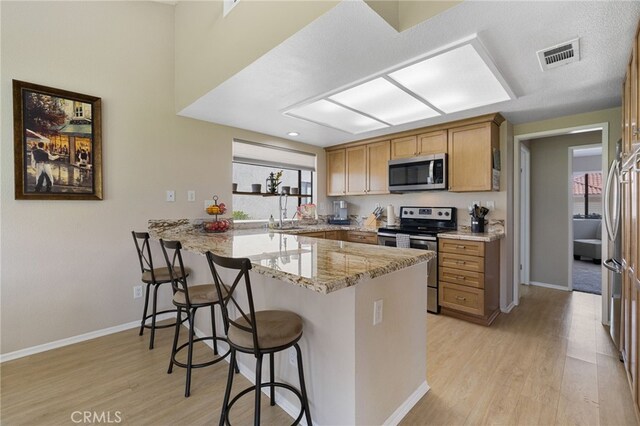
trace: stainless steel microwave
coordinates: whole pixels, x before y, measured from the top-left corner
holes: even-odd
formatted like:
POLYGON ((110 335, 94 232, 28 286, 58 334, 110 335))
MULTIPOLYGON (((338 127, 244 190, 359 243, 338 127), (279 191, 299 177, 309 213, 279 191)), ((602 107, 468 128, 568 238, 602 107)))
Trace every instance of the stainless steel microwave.
POLYGON ((442 190, 447 189, 447 154, 443 153, 418 157, 390 160, 388 164, 389 170, 389 192, 395 192, 421 191, 428 190, 442 190))

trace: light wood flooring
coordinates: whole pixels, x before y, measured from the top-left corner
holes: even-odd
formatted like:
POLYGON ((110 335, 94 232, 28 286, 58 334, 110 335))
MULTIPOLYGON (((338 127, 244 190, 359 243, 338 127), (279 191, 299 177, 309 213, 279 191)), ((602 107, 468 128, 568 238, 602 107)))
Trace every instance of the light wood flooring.
MULTIPOLYGON (((404 425, 463 425, 467 424, 542 425, 635 425, 637 421, 624 371, 606 330, 600 323, 600 296, 523 286, 520 306, 507 315, 500 315, 494 324, 488 328, 441 316, 428 315, 428 381, 431 389, 402 421, 404 425)), ((152 351, 147 350, 148 336, 138 337, 135 329, 4 363, 0 366, 1 380, 0 425, 39 425, 72 424, 70 416, 75 411, 110 412, 112 420, 118 410, 123 425, 190 425, 217 424, 228 364, 222 363, 194 371, 191 398, 184 398, 184 370, 177 367, 171 375, 166 374, 172 330, 161 330, 156 337, 156 348, 152 351)), ((289 424, 291 419, 277 407, 269 407, 268 400, 263 397, 263 424, 289 424)), ((232 424, 251 424, 252 407, 251 398, 244 398, 234 409, 232 424)), ((248 386, 249 382, 238 374, 233 390, 248 386)))

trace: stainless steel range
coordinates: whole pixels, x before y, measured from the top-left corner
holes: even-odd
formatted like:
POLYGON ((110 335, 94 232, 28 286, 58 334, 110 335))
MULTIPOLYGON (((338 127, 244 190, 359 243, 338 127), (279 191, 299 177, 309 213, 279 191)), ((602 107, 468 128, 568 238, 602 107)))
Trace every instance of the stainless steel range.
MULTIPOLYGON (((395 247, 408 239, 408 245, 412 248, 437 251, 438 246, 437 239, 437 234, 442 232, 453 231, 457 230, 457 209, 453 207, 400 207, 400 222, 398 226, 378 228, 378 244, 386 246, 395 247)), ((429 262, 427 283, 428 287, 427 311, 434 313, 439 313, 438 294, 438 263, 437 258, 429 262)))

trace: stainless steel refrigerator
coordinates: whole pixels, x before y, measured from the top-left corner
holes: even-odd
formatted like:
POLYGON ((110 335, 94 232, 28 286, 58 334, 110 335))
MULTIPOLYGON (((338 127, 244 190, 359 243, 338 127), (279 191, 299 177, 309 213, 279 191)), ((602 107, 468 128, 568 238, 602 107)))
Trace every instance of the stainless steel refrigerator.
POLYGON ((609 270, 608 282, 610 287, 610 315, 609 319, 611 336, 617 348, 620 348, 621 299, 622 295, 622 267, 621 260, 622 256, 621 239, 621 196, 620 179, 622 142, 621 140, 616 143, 616 156, 610 167, 604 193, 604 220, 609 242, 612 248, 611 257, 604 262, 604 266, 609 270))

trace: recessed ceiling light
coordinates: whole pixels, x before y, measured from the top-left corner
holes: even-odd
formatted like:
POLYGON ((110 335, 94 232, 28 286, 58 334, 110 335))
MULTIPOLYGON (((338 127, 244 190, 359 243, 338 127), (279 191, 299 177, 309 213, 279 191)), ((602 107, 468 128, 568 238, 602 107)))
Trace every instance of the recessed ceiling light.
POLYGON ((505 101, 511 99, 509 94, 481 56, 472 44, 466 44, 432 57, 389 74, 391 78, 403 86, 419 95, 437 108, 447 113, 461 111, 505 101))
POLYGON ((312 103, 291 109, 285 114, 295 117, 300 118, 354 134, 390 127, 386 124, 324 99, 312 103))
POLYGON ((332 94, 326 94, 320 99, 288 109, 284 114, 355 134, 426 119, 441 115, 475 108, 509 100, 515 97, 479 40, 474 35, 437 51, 433 52, 406 66, 377 75, 368 81, 332 94))
POLYGON ((439 113, 386 79, 380 77, 329 97, 332 100, 351 108, 365 113, 391 125, 398 125, 440 115, 439 113))
POLYGON ((288 134, 287 132, 288 136, 293 136, 291 137, 299 136, 299 133, 297 132, 288 132, 288 134))

